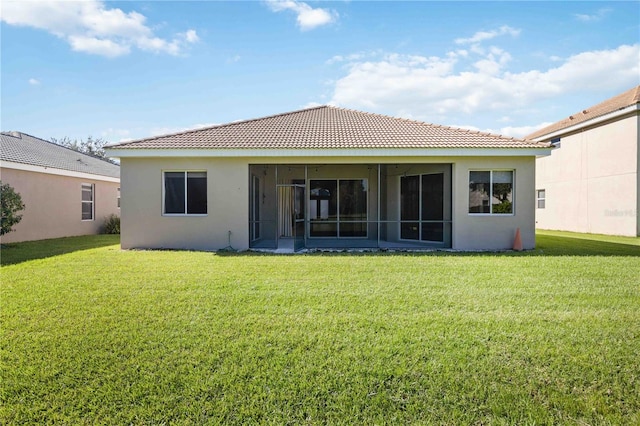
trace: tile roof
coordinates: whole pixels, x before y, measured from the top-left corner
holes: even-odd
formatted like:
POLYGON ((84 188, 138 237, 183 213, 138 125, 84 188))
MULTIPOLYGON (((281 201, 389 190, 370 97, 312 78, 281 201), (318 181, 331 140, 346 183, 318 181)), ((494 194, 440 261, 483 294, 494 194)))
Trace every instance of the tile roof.
POLYGON ((39 138, 20 132, 1 132, 0 137, 0 160, 38 166, 118 178, 120 177, 120 167, 107 161, 96 158, 39 138))
POLYGON ((114 149, 373 149, 434 148, 546 148, 548 144, 540 143, 474 131, 437 125, 411 120, 329 106, 321 106, 297 111, 188 131, 110 145, 114 149))
POLYGON ((628 107, 640 103, 640 85, 627 91, 577 113, 526 136, 526 139, 534 139, 587 121, 628 107))

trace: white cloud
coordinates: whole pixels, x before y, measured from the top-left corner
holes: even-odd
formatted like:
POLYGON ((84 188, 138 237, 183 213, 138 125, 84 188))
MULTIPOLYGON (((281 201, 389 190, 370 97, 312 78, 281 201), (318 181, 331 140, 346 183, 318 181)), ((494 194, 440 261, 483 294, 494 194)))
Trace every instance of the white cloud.
POLYGON ((128 13, 116 8, 109 8, 100 0, 90 0, 74 2, 62 1, 41 0, 39 1, 17 1, 3 2, 1 20, 10 25, 32 27, 47 31, 68 42, 72 50, 109 57, 116 57, 130 53, 132 47, 157 53, 180 54, 188 44, 196 43, 199 39, 195 30, 190 29, 183 33, 178 33, 170 40, 157 37, 149 26, 145 24, 146 16, 134 11, 128 13))
POLYGON ((361 52, 355 53, 347 55, 336 55, 331 58, 325 62, 328 65, 330 65, 343 62, 348 63, 360 60, 367 58, 371 58, 378 57, 384 53, 380 50, 373 50, 375 51, 361 52))
POLYGON ((41 83, 38 79, 34 78, 30 78, 28 81, 29 84, 32 85, 37 86, 35 85, 40 85, 41 83))
POLYGON ((605 8, 601 9, 599 9, 596 13, 592 14, 574 14, 574 17, 578 20, 584 22, 596 22, 601 20, 608 15, 611 11, 611 9, 605 8))
POLYGON ((549 99, 569 93, 577 93, 585 89, 607 91, 619 90, 637 85, 640 72, 640 45, 621 45, 614 49, 579 53, 558 62, 556 67, 545 70, 531 70, 520 72, 512 72, 507 69, 511 58, 509 53, 494 47, 483 50, 485 54, 471 53, 465 58, 455 52, 450 52, 442 57, 426 57, 395 54, 386 54, 374 59, 352 61, 348 64, 346 74, 335 82, 330 103, 360 109, 371 109, 397 115, 440 119, 448 114, 469 114, 487 111, 496 111, 506 114, 515 108, 521 108, 541 100, 549 99))
POLYGON ((121 142, 129 140, 133 140, 130 130, 126 129, 121 129, 109 128, 99 133, 101 138, 111 142, 116 141, 121 142))
POLYGON ((316 102, 309 102, 303 106, 302 105, 302 109, 308 109, 317 107, 322 106, 323 106, 323 104, 316 102))
POLYGON ((553 122, 544 122, 536 125, 516 126, 509 126, 501 128, 499 132, 503 135, 508 136, 519 138, 522 138, 538 130, 553 124, 553 122))
POLYGON ((455 40, 455 44, 476 44, 486 40, 492 39, 499 36, 506 35, 517 36, 520 34, 520 30, 504 25, 496 30, 488 31, 480 31, 475 33, 472 37, 468 38, 459 38, 455 40))
POLYGON ((115 57, 130 53, 130 46, 113 41, 109 39, 102 39, 88 36, 74 35, 68 35, 67 40, 74 51, 89 53, 109 57, 115 57))
POLYGON ((188 43, 194 43, 199 41, 200 40, 195 30, 191 29, 181 34, 188 43))
POLYGON ((288 10, 292 11, 297 14, 297 24, 301 30, 306 31, 335 22, 338 18, 337 12, 330 10, 318 8, 314 9, 306 3, 294 0, 266 0, 266 3, 272 11, 277 12, 288 10))
POLYGON ((536 125, 514 126, 507 126, 499 128, 484 128, 482 129, 472 125, 452 125, 452 127, 456 127, 473 131, 476 131, 511 137, 519 138, 523 138, 528 135, 536 131, 552 124, 552 122, 544 122, 536 125))

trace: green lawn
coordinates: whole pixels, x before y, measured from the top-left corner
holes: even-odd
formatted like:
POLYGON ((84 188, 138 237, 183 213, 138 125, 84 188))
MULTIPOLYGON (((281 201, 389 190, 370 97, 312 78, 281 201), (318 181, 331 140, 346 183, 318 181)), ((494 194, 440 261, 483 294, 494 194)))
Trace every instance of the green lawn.
POLYGON ((0 424, 456 424, 640 424, 640 239, 546 232, 538 235, 538 249, 529 252, 497 254, 335 254, 290 256, 162 251, 120 251, 116 237, 98 236, 18 244, 2 248, 0 299, 0 424))

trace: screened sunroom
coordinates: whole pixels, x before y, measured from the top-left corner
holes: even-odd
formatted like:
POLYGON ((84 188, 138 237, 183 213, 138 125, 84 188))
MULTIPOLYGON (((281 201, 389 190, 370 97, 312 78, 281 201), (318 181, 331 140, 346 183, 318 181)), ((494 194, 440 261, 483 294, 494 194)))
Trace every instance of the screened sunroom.
POLYGON ((249 223, 250 248, 295 251, 307 248, 451 248, 452 208, 451 164, 254 164, 249 167, 250 200, 249 223))

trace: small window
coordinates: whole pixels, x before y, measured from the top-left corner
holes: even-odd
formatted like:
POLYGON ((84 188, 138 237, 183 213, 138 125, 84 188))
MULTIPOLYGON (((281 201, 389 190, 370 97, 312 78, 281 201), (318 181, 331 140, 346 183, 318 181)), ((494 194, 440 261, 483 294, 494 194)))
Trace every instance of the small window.
POLYGON ((546 193, 545 189, 541 189, 536 191, 537 208, 540 209, 545 209, 546 193))
POLYGON ((178 172, 164 172, 164 209, 163 213, 169 215, 203 215, 207 214, 207 173, 198 171, 182 171, 178 172))
POLYGON ((120 208, 121 206, 121 191, 119 186, 117 189, 117 207, 120 208))
POLYGON ((561 145, 561 139, 560 137, 556 137, 556 138, 551 139, 550 143, 551 143, 553 147, 559 148, 561 145))
POLYGON ((94 220, 94 184, 82 184, 81 201, 82 205, 81 216, 83 221, 87 221, 94 220))
POLYGON ((512 170, 506 171, 492 170, 494 171, 470 171, 469 178, 469 214, 489 214, 493 215, 510 214, 514 213, 513 204, 513 177, 514 173, 512 170))

